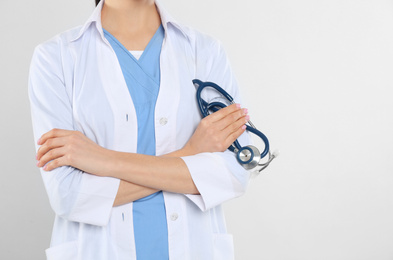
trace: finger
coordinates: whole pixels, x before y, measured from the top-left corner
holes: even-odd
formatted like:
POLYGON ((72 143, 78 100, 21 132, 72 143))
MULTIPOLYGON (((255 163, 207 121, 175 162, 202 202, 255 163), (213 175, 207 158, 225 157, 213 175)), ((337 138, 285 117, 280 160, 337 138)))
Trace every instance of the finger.
POLYGON ((67 165, 64 156, 62 157, 60 157, 47 163, 43 168, 44 171, 50 171, 59 167, 67 165))
POLYGON ((227 115, 227 116, 216 122, 217 126, 217 129, 222 130, 223 130, 230 126, 234 123, 243 118, 244 119, 248 111, 244 108, 236 111, 232 113, 227 115))
POLYGON ((51 149, 41 157, 41 159, 37 162, 37 166, 39 167, 43 167, 45 165, 49 162, 53 160, 55 160, 64 156, 65 154, 65 149, 64 147, 60 147, 60 148, 51 149))
POLYGON ((228 147, 237 139, 238 139, 239 136, 245 132, 246 128, 246 127, 247 126, 243 125, 234 132, 233 132, 229 135, 225 141, 226 148, 227 147, 228 147))
POLYGON ((230 136, 231 134, 235 132, 240 128, 246 124, 249 120, 249 116, 247 115, 240 118, 236 121, 229 125, 224 129, 222 131, 226 137, 230 136))
POLYGON ((56 138, 51 138, 46 140, 45 143, 43 143, 39 149, 38 149, 36 157, 37 160, 40 160, 42 156, 52 149, 60 147, 65 145, 66 143, 66 138, 64 137, 58 137, 56 138))
POLYGON ((54 128, 41 136, 37 142, 38 145, 41 145, 45 143, 48 139, 58 137, 66 136, 71 134, 75 131, 69 130, 67 130, 54 128))
POLYGON ((211 114, 205 118, 210 118, 208 119, 212 121, 210 122, 215 122, 225 117, 229 114, 233 113, 233 112, 241 110, 241 108, 240 104, 233 104, 228 106, 224 108, 223 108, 212 114, 211 114))

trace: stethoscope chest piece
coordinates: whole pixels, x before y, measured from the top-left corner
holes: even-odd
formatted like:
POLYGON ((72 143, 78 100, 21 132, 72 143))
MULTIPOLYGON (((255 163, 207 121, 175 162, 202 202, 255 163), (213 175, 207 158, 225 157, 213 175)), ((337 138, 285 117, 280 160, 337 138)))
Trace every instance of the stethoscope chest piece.
POLYGON ((255 146, 249 145, 248 146, 242 147, 237 153, 237 159, 240 164, 246 169, 249 170, 253 169, 258 166, 261 156, 260 152, 255 146))

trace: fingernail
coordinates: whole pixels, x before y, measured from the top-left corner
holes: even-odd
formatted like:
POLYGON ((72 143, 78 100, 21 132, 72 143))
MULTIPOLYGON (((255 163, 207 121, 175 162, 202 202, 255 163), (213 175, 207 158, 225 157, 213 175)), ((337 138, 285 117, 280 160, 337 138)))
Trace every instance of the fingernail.
POLYGON ((37 167, 39 167, 40 161, 37 161, 37 165, 36 163, 37 167))
POLYGON ((236 104, 236 107, 239 108, 242 106, 240 104, 236 104))
POLYGON ((40 145, 41 138, 39 138, 37 142, 38 145, 40 145))
POLYGON ((243 125, 241 128, 244 130, 245 128, 246 130, 246 125, 243 125))
POLYGON ((248 122, 250 118, 250 116, 248 115, 246 115, 245 118, 247 121, 248 122))
POLYGON ((47 166, 46 164, 43 168, 43 170, 47 171, 45 170, 47 170, 47 166))
POLYGON ((248 109, 246 108, 243 109, 244 114, 248 114, 248 109))

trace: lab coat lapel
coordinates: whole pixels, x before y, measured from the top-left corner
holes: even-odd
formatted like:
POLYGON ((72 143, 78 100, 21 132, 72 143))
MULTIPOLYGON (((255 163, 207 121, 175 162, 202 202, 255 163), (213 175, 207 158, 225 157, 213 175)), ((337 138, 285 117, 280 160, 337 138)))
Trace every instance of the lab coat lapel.
POLYGON ((155 113, 156 155, 161 155, 175 150, 176 145, 172 140, 176 140, 175 135, 176 135, 177 113, 179 101, 179 89, 181 82, 179 73, 177 60, 174 56, 176 52, 173 49, 174 47, 170 39, 167 35, 164 39, 160 59, 161 74, 159 95, 157 99, 155 113), (163 124, 163 121, 167 123, 163 124))
POLYGON ((180 46, 174 41, 175 35, 172 35, 171 32, 166 32, 166 36, 163 43, 160 62, 161 64, 161 82, 159 94, 157 100, 155 112, 156 132, 156 154, 160 155, 175 151, 178 147, 178 144, 173 141, 179 139, 176 137, 177 131, 177 124, 182 124, 185 122, 178 122, 178 113, 184 113, 184 111, 178 112, 183 108, 179 108, 181 88, 190 84, 192 84, 192 76, 187 69, 188 67, 186 53, 179 51, 179 48, 184 48, 184 46, 180 46), (162 124, 163 119, 169 123, 162 124))
POLYGON ((137 148, 137 122, 136 113, 132 99, 128 92, 127 85, 124 79, 116 54, 106 39, 103 39, 107 44, 97 44, 97 57, 99 72, 97 76, 100 77, 108 99, 115 113, 114 118, 114 123, 121 127, 115 128, 114 142, 117 150, 127 152, 136 152, 137 148))

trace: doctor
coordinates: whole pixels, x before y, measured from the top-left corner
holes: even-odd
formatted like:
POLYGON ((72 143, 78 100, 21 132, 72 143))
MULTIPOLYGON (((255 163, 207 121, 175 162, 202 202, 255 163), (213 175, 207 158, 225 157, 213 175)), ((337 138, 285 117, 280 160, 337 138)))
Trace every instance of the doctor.
MULTIPOLYGON (((234 258, 231 234, 227 233, 221 203, 244 194, 250 174, 238 164, 234 155, 225 149, 238 137, 243 144, 250 143, 248 135, 244 134, 244 124, 248 121, 247 110, 237 105, 231 105, 201 120, 195 97, 194 78, 218 83, 239 102, 239 91, 223 49, 216 40, 177 23, 157 1, 149 0, 101 0, 91 16, 83 26, 69 30, 38 46, 34 53, 30 70, 29 89, 34 133, 37 144, 37 166, 42 167, 41 173, 51 205, 56 214, 50 249, 46 250, 47 259, 79 259, 83 260, 126 259, 203 259, 226 260, 234 258)), ((215 93, 207 93, 206 100, 215 98, 215 93)))

